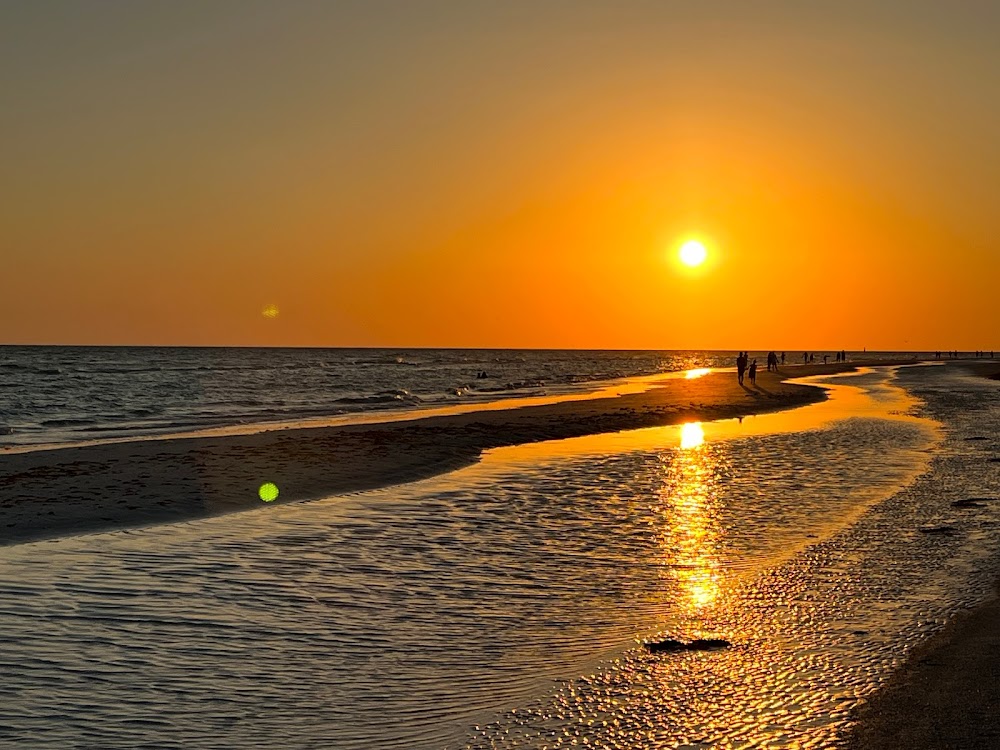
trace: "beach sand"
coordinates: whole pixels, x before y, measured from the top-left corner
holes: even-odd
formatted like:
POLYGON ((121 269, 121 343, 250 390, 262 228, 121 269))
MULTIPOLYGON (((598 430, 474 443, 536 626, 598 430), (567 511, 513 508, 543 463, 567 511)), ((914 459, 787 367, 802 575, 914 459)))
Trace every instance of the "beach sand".
POLYGON ((301 501, 398 484, 453 470, 477 461, 483 451, 496 447, 646 427, 737 417, 800 406, 826 398, 822 388, 786 382, 787 378, 847 371, 860 363, 786 367, 780 374, 760 371, 756 388, 738 386, 735 373, 718 372, 694 379, 672 378, 644 393, 497 410, 370 424, 274 430, 254 434, 160 439, 0 454, 0 543, 9 545, 32 540, 208 517, 262 506, 258 488, 267 481, 276 484, 280 492, 277 502, 301 501))
POLYGON ((995 599, 976 610, 959 617, 942 632, 918 649, 888 684, 858 710, 856 717, 859 723, 846 739, 845 748, 852 750, 909 750, 951 749, 974 750, 1000 748, 1000 600, 995 599))
MULTIPOLYGON (((300 501, 392 485, 452 470, 476 462, 483 451, 496 447, 646 427, 735 417, 787 409, 826 399, 823 388, 787 382, 791 378, 848 371, 864 363, 785 367, 780 374, 759 372, 757 389, 739 387, 734 372, 714 373, 698 379, 670 379, 644 393, 524 407, 370 424, 276 430, 244 435, 156 439, 0 455, 0 543, 9 545, 33 540, 194 519, 262 507, 257 488, 264 482, 274 482, 281 490, 278 502, 300 501)), ((858 724, 843 744, 853 750, 889 748, 1000 748, 1000 598, 976 610, 959 617, 937 636, 916 650, 900 672, 856 712, 858 724)), ((984 377, 998 377, 996 365, 976 365, 970 368, 984 377)))
MULTIPOLYGON (((853 750, 936 750, 941 749, 972 750, 1000 748, 1000 598, 995 598, 974 610, 960 615, 940 633, 917 649, 890 681, 856 712, 858 724, 845 740, 844 747, 853 750)), ((992 363, 964 363, 968 369, 980 376, 1000 381, 1000 367, 992 363)))

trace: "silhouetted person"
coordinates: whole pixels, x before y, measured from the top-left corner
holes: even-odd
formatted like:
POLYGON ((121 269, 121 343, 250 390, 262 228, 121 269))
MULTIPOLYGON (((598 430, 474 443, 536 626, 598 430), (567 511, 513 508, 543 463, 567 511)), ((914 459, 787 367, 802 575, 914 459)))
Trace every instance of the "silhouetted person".
POLYGON ((841 360, 842 362, 846 362, 846 350, 842 350, 841 353, 841 360))
POLYGON ((755 385, 756 381, 757 365, 757 361, 755 358, 749 366, 749 377, 751 385, 755 385))
POLYGON ((738 382, 741 386, 744 382, 744 375, 747 365, 747 355, 741 351, 737 358, 738 382))
POLYGON ((823 355, 823 357, 824 365, 828 364, 828 359, 829 355, 827 354, 828 355, 823 355))
POLYGON ((784 365, 786 360, 786 356, 785 352, 782 352, 781 357, 781 364, 784 365))
POLYGON ((815 360, 815 356, 814 354, 810 354, 809 357, 809 362, 814 362, 815 360))

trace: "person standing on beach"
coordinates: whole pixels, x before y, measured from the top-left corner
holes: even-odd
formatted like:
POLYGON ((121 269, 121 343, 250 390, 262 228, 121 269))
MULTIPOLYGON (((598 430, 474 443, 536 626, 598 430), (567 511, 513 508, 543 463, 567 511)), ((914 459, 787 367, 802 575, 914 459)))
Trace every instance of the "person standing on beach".
POLYGON ((744 378, 744 373, 747 366, 747 355, 743 352, 741 350, 737 358, 738 383, 743 386, 744 378))
POLYGON ((808 358, 809 356, 807 352, 803 352, 803 363, 804 365, 808 363, 808 358))
POLYGON ((757 361, 755 358, 749 366, 749 377, 751 386, 756 384, 757 361))
POLYGON ((781 364, 784 365, 786 361, 786 353, 784 352, 782 352, 781 357, 781 364))

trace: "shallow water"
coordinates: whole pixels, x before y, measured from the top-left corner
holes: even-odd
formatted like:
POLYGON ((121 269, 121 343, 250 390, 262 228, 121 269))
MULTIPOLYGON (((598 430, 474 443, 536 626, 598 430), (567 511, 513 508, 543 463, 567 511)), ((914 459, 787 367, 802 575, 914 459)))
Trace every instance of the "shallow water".
POLYGON ((913 646, 958 610, 987 596, 996 568, 1000 502, 960 511, 951 500, 1000 493, 995 441, 964 438, 998 435, 1000 388, 947 367, 920 367, 829 378, 832 400, 790 412, 697 427, 661 428, 496 450, 469 469, 402 487, 167 526, 22 545, 0 550, 0 698, 0 741, 35 747, 325 747, 348 748, 574 747, 799 747, 832 745, 852 706, 887 676, 913 646), (646 654, 635 640, 659 635, 727 637, 734 648, 710 653, 646 654), (923 533, 921 526, 951 526, 947 533, 923 533))
MULTIPOLYGON (((484 403, 592 391, 596 383, 700 367, 733 367, 735 351, 609 351, 553 350, 194 348, 176 347, 32 347, 0 346, 0 448, 124 439, 214 429, 326 420, 340 416, 381 415, 456 406, 481 407, 484 403)), ((865 359, 900 358, 903 353, 864 353, 865 359)))

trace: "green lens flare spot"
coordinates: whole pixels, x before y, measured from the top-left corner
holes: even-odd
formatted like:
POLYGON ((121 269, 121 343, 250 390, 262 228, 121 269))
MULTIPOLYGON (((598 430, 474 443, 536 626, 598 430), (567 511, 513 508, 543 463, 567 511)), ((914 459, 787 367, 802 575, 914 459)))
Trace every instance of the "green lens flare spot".
POLYGON ((279 494, 279 490, 276 484, 268 482, 261 485, 258 493, 261 500, 268 503, 276 500, 279 494))

